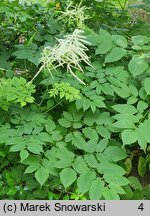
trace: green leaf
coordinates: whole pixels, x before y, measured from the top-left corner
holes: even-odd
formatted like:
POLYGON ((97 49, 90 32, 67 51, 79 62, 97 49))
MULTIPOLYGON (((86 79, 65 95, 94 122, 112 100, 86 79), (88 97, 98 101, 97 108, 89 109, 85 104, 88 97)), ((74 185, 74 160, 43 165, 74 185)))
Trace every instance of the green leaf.
POLYGON ((124 169, 120 166, 119 165, 108 162, 104 163, 100 163, 98 164, 97 169, 99 173, 103 173, 105 175, 112 175, 112 176, 116 175, 120 175, 120 176, 125 174, 126 173, 124 169))
POLYGON ((138 100, 139 99, 134 96, 131 96, 129 99, 128 97, 127 104, 135 104, 138 100))
POLYGON ((103 108, 105 108, 106 107, 104 102, 101 100, 98 99, 93 101, 96 107, 103 108))
POLYGON ((121 133, 121 137, 123 142, 124 147, 125 145, 129 145, 136 142, 137 140, 137 134, 134 130, 130 129, 126 129, 121 133))
POLYGON ((123 48, 126 48, 128 44, 127 40, 124 36, 118 35, 112 35, 112 38, 116 45, 117 45, 123 48))
POLYGON ((109 187, 105 187, 103 192, 103 196, 105 199, 106 200, 120 200, 120 198, 118 194, 113 190, 108 188, 109 187))
POLYGON ((84 96, 83 100, 82 104, 83 103, 82 107, 83 105, 83 110, 86 111, 90 106, 90 100, 85 97, 84 96))
POLYGON ((17 99, 17 95, 14 93, 8 93, 7 97, 7 101, 12 101, 16 99, 17 99))
POLYGON ((73 133, 72 141, 73 142, 71 143, 79 149, 83 149, 86 144, 86 142, 82 136, 82 133, 81 133, 77 131, 73 133))
POLYGON ((126 158, 125 162, 123 163, 125 163, 127 175, 129 175, 132 169, 132 160, 129 156, 128 158, 126 158))
POLYGON ((70 159, 69 161, 64 158, 65 159, 59 160, 56 162, 55 161, 54 167, 57 168, 62 169, 63 168, 70 167, 71 163, 70 159))
POLYGON ((113 123, 113 127, 114 126, 118 128, 135 128, 135 126, 133 122, 129 119, 119 119, 117 122, 113 123))
POLYGON ((70 168, 67 168, 63 169, 60 173, 60 179, 62 183, 65 188, 69 187, 72 183, 76 180, 77 176, 76 172, 72 169, 70 168))
POLYGON ((135 43, 133 44, 138 45, 142 46, 150 41, 150 40, 147 36, 137 35, 136 36, 132 36, 131 39, 132 43, 135 43))
POLYGON ((82 123, 78 122, 74 122, 76 123, 73 123, 72 127, 76 129, 81 128, 82 127, 82 123))
POLYGON ((78 156, 72 164, 72 166, 76 172, 80 173, 78 174, 86 173, 90 170, 89 169, 86 162, 82 157, 83 156, 78 156))
POLYGON ((49 171, 45 168, 42 166, 35 172, 35 177, 38 182, 39 182, 41 186, 45 183, 49 176, 49 171))
POLYGON ((96 178, 92 183, 92 184, 89 191, 89 196, 91 200, 100 200, 102 196, 104 188, 104 180, 103 182, 100 178, 96 178))
POLYGON ((73 122, 73 116, 68 112, 63 112, 63 114, 64 118, 71 122, 72 120, 73 122))
POLYGON ((88 165, 93 168, 96 168, 98 164, 98 162, 93 154, 87 154, 89 155, 85 155, 84 158, 88 165))
POLYGON ((122 98, 128 98, 131 94, 130 90, 128 86, 126 84, 122 83, 120 87, 114 85, 110 85, 110 86, 114 92, 122 98))
POLYGON ((148 64, 146 60, 141 56, 133 56, 129 63, 128 68, 129 66, 129 71, 130 71, 134 78, 138 75, 142 74, 143 73, 147 70, 148 66, 148 64))
POLYGON ((141 177, 145 177, 144 176, 146 173, 147 168, 145 160, 145 158, 141 156, 139 157, 138 166, 138 173, 141 177))
POLYGON ((71 121, 70 123, 67 119, 64 118, 62 118, 58 120, 59 124, 63 127, 67 128, 71 127, 72 123, 71 125, 71 121))
POLYGON ((105 63, 118 61, 119 60, 125 56, 127 55, 127 51, 125 49, 116 47, 117 48, 113 48, 106 56, 105 59, 105 63))
POLYGON ((120 160, 123 160, 127 156, 123 149, 120 148, 116 146, 108 146, 104 151, 103 153, 113 161, 116 162, 120 160))
POLYGON ((54 163, 52 161, 45 158, 42 160, 42 165, 48 170, 51 175, 59 177, 58 176, 58 169, 54 167, 54 163))
POLYGON ((23 150, 19 152, 21 153, 20 154, 21 162, 29 156, 29 154, 27 150, 23 150))
POLYGON ((14 52, 12 55, 16 56, 18 59, 27 59, 31 57, 32 57, 32 52, 29 48, 25 47, 23 47, 25 48, 14 52))
POLYGON ((150 95, 150 78, 146 78, 144 81, 144 88, 146 92, 147 95, 150 95))
POLYGON ((145 120, 144 122, 140 124, 138 128, 136 129, 137 139, 139 144, 144 151, 146 151, 147 143, 150 143, 150 132, 149 134, 150 128, 150 120, 145 120))
POLYGON ((116 184, 110 183, 109 186, 109 188, 116 192, 118 194, 125 194, 125 193, 124 189, 120 186, 116 184))
POLYGON ((84 193, 88 192, 92 184, 92 181, 96 178, 96 174, 94 172, 90 171, 89 172, 82 174, 78 177, 77 181, 77 185, 80 192, 84 194, 84 193))
POLYGON ((85 143, 87 144, 85 144, 83 149, 85 149, 83 150, 89 153, 91 153, 95 152, 96 146, 97 146, 97 142, 94 140, 90 140, 85 143))
POLYGON ((61 159, 59 160, 64 160, 64 159, 69 162, 69 161, 72 162, 74 158, 74 153, 70 151, 65 147, 62 146, 58 148, 56 156, 57 156, 57 158, 61 159))
POLYGON ((96 129, 99 134, 103 137, 107 139, 110 139, 111 135, 110 131, 105 127, 103 126, 96 126, 96 129))
POLYGON ((96 55, 99 54, 105 54, 112 49, 113 45, 112 38, 109 32, 105 31, 107 30, 100 29, 100 37, 98 46, 96 50, 96 55))
POLYGON ((40 168, 40 164, 38 163, 34 163, 30 165, 26 168, 26 169, 24 173, 25 174, 32 173, 40 168))
POLYGON ((134 177, 135 176, 132 176, 128 177, 128 178, 130 182, 131 187, 136 190, 137 189, 141 191, 143 190, 143 188, 138 178, 134 177))
POLYGON ((129 83, 129 88, 131 92, 132 95, 136 97, 138 96, 138 90, 135 85, 134 85, 131 83, 129 83))
POLYGON ((148 103, 147 103, 144 101, 138 101, 137 108, 137 110, 141 113, 143 113, 144 110, 148 108, 148 103))
POLYGON ((53 120, 49 119, 46 121, 45 128, 48 133, 51 133, 56 127, 56 126, 53 120))
POLYGON ((98 141, 98 137, 99 138, 96 130, 89 127, 85 128, 82 130, 82 131, 85 137, 92 140, 98 141))
POLYGON ((90 107, 94 114, 95 110, 96 112, 96 107, 93 101, 90 102, 90 107))
POLYGON ((30 143, 32 144, 28 145, 27 149, 32 153, 37 154, 41 154, 39 153, 43 152, 43 147, 42 146, 35 143, 30 143))
POLYGON ((123 176, 118 175, 116 174, 117 175, 111 174, 104 174, 104 178, 107 183, 118 184, 116 185, 121 186, 128 185, 130 182, 128 179, 123 176))
POLYGON ((95 151, 98 152, 103 152, 104 150, 108 145, 108 139, 103 138, 103 139, 100 140, 96 147, 95 151))
POLYGON ((113 105, 112 108, 116 111, 120 113, 134 114, 138 112, 137 111, 136 109, 133 105, 125 104, 115 104, 117 105, 113 105))

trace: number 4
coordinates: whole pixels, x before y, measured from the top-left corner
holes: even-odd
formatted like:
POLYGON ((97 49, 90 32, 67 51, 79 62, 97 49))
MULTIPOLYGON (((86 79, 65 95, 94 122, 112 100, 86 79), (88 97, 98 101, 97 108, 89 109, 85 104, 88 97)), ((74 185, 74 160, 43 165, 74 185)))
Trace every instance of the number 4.
POLYGON ((143 203, 141 203, 138 208, 139 210, 143 211, 144 209, 143 203))

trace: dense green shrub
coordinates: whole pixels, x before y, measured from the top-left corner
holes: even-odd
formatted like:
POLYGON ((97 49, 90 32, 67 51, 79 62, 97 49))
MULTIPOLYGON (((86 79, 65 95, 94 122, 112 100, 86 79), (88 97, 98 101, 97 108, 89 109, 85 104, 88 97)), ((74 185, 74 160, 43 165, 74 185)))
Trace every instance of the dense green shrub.
MULTIPOLYGON (((89 26, 85 25, 80 19, 70 17, 70 22, 66 24, 60 17, 61 11, 54 2, 43 6, 39 4, 21 5, 16 1, 9 3, 5 0, 5 5, 0 4, 0 19, 5 18, 1 26, 3 30, 0 36, 3 42, 0 57, 0 113, 1 117, 0 122, 0 199, 111 199, 150 199, 149 187, 147 183, 141 184, 140 179, 148 175, 150 168, 150 117, 149 113, 150 93, 150 68, 149 64, 150 52, 150 37, 143 35, 125 36, 116 32, 112 32, 98 26, 100 30, 96 31, 89 26), (54 55, 52 51, 59 47, 59 42, 64 42, 78 27, 81 31, 80 44, 77 54, 76 49, 66 52, 66 45, 62 53, 58 48, 54 55), (68 63, 71 68, 68 73, 68 63), (11 15, 16 12, 15 18, 11 15), (83 57, 79 61, 78 56, 83 57)), ((80 6, 72 6, 67 10, 77 10, 84 9, 80 6)), ((61 6, 65 13, 65 2, 61 6)), ((79 41, 75 39, 77 45, 79 41)), ((100 9, 97 5, 96 10, 100 9)))

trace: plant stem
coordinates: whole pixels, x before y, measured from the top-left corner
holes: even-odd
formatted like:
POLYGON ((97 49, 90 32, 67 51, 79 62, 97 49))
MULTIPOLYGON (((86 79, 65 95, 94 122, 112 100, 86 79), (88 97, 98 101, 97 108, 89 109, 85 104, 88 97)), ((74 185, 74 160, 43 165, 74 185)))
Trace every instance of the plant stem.
POLYGON ((47 113, 51 110, 58 106, 63 100, 62 98, 59 102, 49 109, 44 112, 44 114, 47 113))

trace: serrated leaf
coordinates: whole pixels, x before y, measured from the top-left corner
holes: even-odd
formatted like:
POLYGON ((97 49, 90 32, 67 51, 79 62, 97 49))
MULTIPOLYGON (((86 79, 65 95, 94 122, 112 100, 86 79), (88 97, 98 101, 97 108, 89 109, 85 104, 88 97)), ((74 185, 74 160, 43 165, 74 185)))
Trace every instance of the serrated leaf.
POLYGON ((48 133, 51 133, 56 127, 56 126, 53 120, 49 119, 46 121, 45 128, 48 133))
POLYGON ((26 169, 24 173, 25 174, 32 173, 37 170, 39 169, 40 165, 39 163, 34 163, 30 165, 26 168, 26 169))
POLYGON ((103 126, 96 126, 96 129, 99 134, 103 137, 107 139, 110 139, 111 135, 110 131, 105 127, 103 126))
POLYGON ((139 144, 144 151, 146 150, 147 144, 148 143, 150 143, 150 132, 149 134, 150 128, 150 122, 149 120, 145 120, 144 122, 140 124, 138 128, 136 129, 137 139, 139 144))
POLYGON ((64 118, 71 122, 72 120, 73 122, 73 116, 68 112, 63 112, 63 114, 64 118))
POLYGON ((84 111, 87 110, 90 106, 90 100, 84 97, 83 100, 82 104, 83 103, 82 107, 83 105, 83 109, 84 111))
MULTIPOLYGON (((120 176, 125 174, 126 173, 124 169, 120 166, 116 164, 108 162, 104 163, 99 163, 97 167, 97 169, 99 173, 103 173, 105 175, 113 175, 111 176, 117 175, 119 176, 120 174, 120 176)), ((106 154, 105 156, 107 156, 106 154)))
POLYGON ((117 175, 109 174, 104 174, 104 178, 107 183, 117 184, 117 185, 121 186, 128 185, 130 182, 128 179, 123 176, 118 175, 116 174, 117 175))
POLYGON ((138 96, 138 90, 135 85, 134 85, 131 83, 129 83, 129 88, 131 92, 132 95, 136 97, 138 96))
POLYGON ((121 194, 125 194, 125 193, 124 189, 120 186, 116 184, 110 183, 109 186, 109 188, 116 192, 116 193, 121 194))
POLYGON ((72 144, 78 148, 79 149, 83 149, 86 144, 86 142, 82 136, 83 135, 79 132, 77 131, 73 133, 72 140, 72 144))
POLYGON ((144 110, 148 108, 148 103, 147 103, 144 101, 138 101, 137 108, 137 110, 141 113, 143 113, 144 110))
POLYGON ((69 161, 64 158, 65 159, 60 160, 56 162, 55 161, 54 167, 57 168, 62 169, 63 168, 70 167, 71 163, 71 161, 69 161))
POLYGON ((71 121, 70 123, 67 119, 64 118, 62 118, 58 120, 59 124, 63 127, 67 128, 71 127, 72 123, 71 125, 71 121))
POLYGON ((105 31, 107 30, 100 29, 100 38, 99 43, 96 50, 96 54, 105 54, 112 49, 113 45, 112 38, 109 32, 105 31))
POLYGON ((99 139, 98 134, 96 130, 89 127, 85 128, 82 130, 82 131, 85 137, 92 140, 98 141, 98 137, 99 139))
POLYGON ((138 173, 141 177, 145 177, 144 176, 146 173, 147 168, 145 160, 145 158, 141 156, 139 157, 138 166, 138 173))
POLYGON ((135 104, 138 100, 139 99, 134 96, 131 96, 129 99, 128 97, 127 104, 135 104))
POLYGON ((93 154, 87 154, 89 155, 85 155, 84 158, 88 165, 93 168, 96 168, 98 164, 98 162, 93 154))
POLYGON ((144 81, 144 88, 146 92, 147 95, 150 95, 150 78, 146 78, 144 81))
POLYGON ((103 181, 99 178, 95 178, 97 179, 93 181, 89 191, 89 196, 91 200, 100 200, 102 196, 104 188, 104 181, 103 181))
POLYGON ((93 101, 96 107, 101 108, 105 108, 106 107, 104 102, 101 100, 97 100, 99 99, 93 101))
POLYGON ((122 83, 123 84, 119 87, 114 85, 110 85, 110 86, 114 92, 122 98, 128 98, 131 94, 130 90, 128 86, 126 84, 122 83))
POLYGON ((103 153, 113 161, 116 162, 125 158, 126 158, 127 154, 126 156, 125 150, 124 152, 123 149, 116 146, 108 146, 104 151, 103 153))
POLYGON ((19 152, 21 153, 20 154, 21 162, 29 156, 29 154, 27 150, 23 150, 19 152))
POLYGON ((60 179, 65 188, 69 187, 72 183, 76 180, 77 176, 76 172, 71 168, 67 168, 63 169, 60 173, 60 179))
POLYGON ((124 147, 125 145, 129 145, 136 142, 137 140, 137 134, 134 130, 130 129, 126 129, 121 133, 121 137, 123 142, 124 147))
POLYGON ((113 105, 112 108, 116 111, 120 113, 134 114, 138 112, 137 111, 136 109, 133 105, 125 104, 115 104, 117 105, 113 105))
POLYGON ((134 44, 142 46, 150 41, 148 37, 147 36, 137 35, 136 36, 132 36, 131 39, 132 43, 134 43, 134 44))
POLYGON ((90 107, 94 114, 95 110, 96 112, 96 107, 93 101, 90 102, 90 107))
POLYGON ((72 166, 75 170, 75 171, 79 173, 79 174, 86 173, 90 170, 89 169, 85 160, 80 156, 78 156, 72 164, 72 166))
POLYGON ((124 36, 118 35, 112 35, 112 38, 116 45, 117 45, 123 48, 126 48, 128 44, 127 40, 124 36))
POLYGON ((103 152, 104 150, 108 145, 108 139, 104 139, 106 138, 102 139, 101 139, 97 145, 95 151, 98 152, 103 152))
POLYGON ((35 177, 38 182, 39 182, 41 186, 45 183, 49 176, 49 171, 45 168, 42 166, 35 172, 35 177))
POLYGON ((41 154, 39 153, 43 152, 43 147, 42 146, 35 143, 30 143, 32 144, 28 145, 27 149, 32 153, 37 154, 41 154))
POLYGON ((135 126, 133 122, 129 119, 119 119, 117 122, 113 123, 113 127, 114 126, 118 128, 135 128, 135 126))
POLYGON ((87 144, 85 144, 83 149, 85 149, 83 150, 89 153, 91 153, 95 152, 96 146, 97 146, 97 142, 94 140, 90 140, 85 143, 87 144))
POLYGON ((125 49, 116 47, 117 48, 113 48, 105 57, 105 63, 118 61, 119 60, 125 56, 127 55, 127 51, 125 49))
POLYGON ((148 67, 149 66, 147 62, 143 57, 139 56, 133 56, 129 63, 128 68, 129 66, 129 71, 130 71, 134 78, 138 75, 139 75, 145 72, 148 67))
POLYGON ((82 174, 78 177, 77 181, 77 185, 80 192, 84 194, 84 193, 88 192, 92 184, 92 181, 96 178, 96 174, 94 172, 90 171, 89 172, 82 174))
POLYGON ((105 199, 106 200, 120 200, 120 198, 118 194, 113 190, 107 187, 105 187, 103 192, 103 196, 105 199))
POLYGON ((141 191, 143 190, 143 188, 138 178, 134 177, 135 176, 132 176, 128 177, 128 178, 130 182, 131 187, 136 190, 137 189, 141 191))

